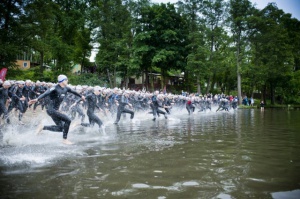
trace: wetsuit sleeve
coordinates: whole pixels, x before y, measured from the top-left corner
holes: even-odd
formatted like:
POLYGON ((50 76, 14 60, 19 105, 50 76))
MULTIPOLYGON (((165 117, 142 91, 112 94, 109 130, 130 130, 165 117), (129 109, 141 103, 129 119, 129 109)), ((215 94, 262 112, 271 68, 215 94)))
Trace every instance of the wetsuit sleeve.
POLYGON ((55 88, 54 87, 49 89, 38 97, 37 100, 39 100, 48 96, 53 92, 54 92, 55 88))
POLYGON ((81 95, 77 92, 76 91, 71 89, 71 88, 68 87, 68 92, 69 92, 81 98, 82 98, 82 95, 81 95))
MULTIPOLYGON (((87 101, 90 97, 91 99, 91 94, 89 94, 85 96, 85 98, 87 101)), ((77 103, 76 104, 78 103, 83 100, 81 99, 83 98, 80 98, 73 103, 77 103)))
POLYGON ((29 92, 35 94, 33 95, 38 95, 34 88, 29 88, 29 92))
POLYGON ((16 92, 17 94, 18 87, 16 87, 18 86, 14 87, 11 93, 12 93, 12 97, 20 99, 17 95, 16 92))

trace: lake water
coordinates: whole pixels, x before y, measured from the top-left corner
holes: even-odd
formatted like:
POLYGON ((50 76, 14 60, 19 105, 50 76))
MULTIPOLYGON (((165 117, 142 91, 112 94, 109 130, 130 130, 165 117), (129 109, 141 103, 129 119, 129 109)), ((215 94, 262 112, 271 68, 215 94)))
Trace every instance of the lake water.
MULTIPOLYGON (((90 128, 81 127, 69 132, 68 138, 76 144, 70 146, 62 144, 62 133, 45 131, 39 136, 35 135, 34 131, 36 123, 26 126, 15 125, 2 130, 2 140, 0 146, 0 198, 150 198, 164 199, 171 198, 219 198, 223 199, 238 198, 272 198, 276 199, 287 198, 296 199, 300 198, 300 111, 273 110, 269 109, 262 111, 258 109, 241 109, 228 112, 198 112, 189 116, 186 110, 176 111, 166 120, 162 116, 154 122, 150 114, 137 113, 135 118, 130 122, 129 116, 121 119, 119 125, 113 125, 114 119, 104 119, 105 131, 99 131, 96 127, 90 128)), ((31 117, 38 122, 51 123, 50 117, 44 114, 31 117)))

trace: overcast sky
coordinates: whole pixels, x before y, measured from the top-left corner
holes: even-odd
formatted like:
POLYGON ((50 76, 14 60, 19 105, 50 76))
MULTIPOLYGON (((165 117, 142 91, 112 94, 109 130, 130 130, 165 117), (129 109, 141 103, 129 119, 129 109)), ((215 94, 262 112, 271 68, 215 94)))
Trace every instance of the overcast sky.
MULTIPOLYGON (((291 13, 293 18, 298 18, 296 19, 300 20, 300 0, 250 0, 254 5, 254 3, 256 4, 256 8, 261 9, 262 9, 267 6, 268 3, 270 2, 274 2, 276 3, 278 8, 283 10, 286 13, 291 13)), ((169 3, 167 2, 174 3, 175 3, 179 0, 152 0, 152 2, 157 3, 169 3)))

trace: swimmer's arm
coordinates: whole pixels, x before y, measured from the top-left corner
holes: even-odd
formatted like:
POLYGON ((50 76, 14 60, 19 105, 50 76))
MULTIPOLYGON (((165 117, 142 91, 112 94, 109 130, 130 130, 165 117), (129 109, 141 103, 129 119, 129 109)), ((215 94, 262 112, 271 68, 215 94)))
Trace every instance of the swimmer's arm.
POLYGON ((52 88, 50 89, 49 89, 45 92, 42 94, 38 96, 40 97, 30 100, 28 103, 29 105, 35 103, 39 100, 46 97, 52 93, 52 92, 56 89, 52 88))
POLYGON ((81 95, 77 92, 69 88, 68 87, 68 92, 72 93, 77 96, 81 98, 81 100, 85 101, 85 97, 82 95, 81 95))
POLYGON ((50 88, 52 89, 49 89, 38 97, 39 98, 36 98, 37 101, 48 96, 53 92, 56 90, 54 88, 50 88))

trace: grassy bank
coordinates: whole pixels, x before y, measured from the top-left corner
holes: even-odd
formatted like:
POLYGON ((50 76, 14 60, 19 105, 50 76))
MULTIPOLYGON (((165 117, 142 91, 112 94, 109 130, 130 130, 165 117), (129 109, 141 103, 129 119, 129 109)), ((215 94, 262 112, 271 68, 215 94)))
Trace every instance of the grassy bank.
MULTIPOLYGON (((292 105, 294 104, 282 105, 276 104, 274 105, 265 105, 265 109, 272 108, 284 109, 291 110, 300 110, 300 105, 292 105)), ((260 105, 254 104, 254 106, 249 106, 241 105, 240 104, 239 109, 256 109, 260 108, 260 105)))

